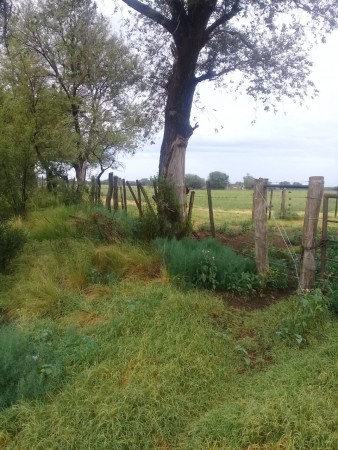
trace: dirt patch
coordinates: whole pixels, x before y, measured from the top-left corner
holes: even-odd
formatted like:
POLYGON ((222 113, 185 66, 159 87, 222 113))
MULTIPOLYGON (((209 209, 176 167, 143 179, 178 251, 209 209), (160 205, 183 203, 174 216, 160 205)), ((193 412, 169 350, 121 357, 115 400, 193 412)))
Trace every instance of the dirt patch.
MULTIPOLYGON (((230 234, 219 232, 216 233, 216 239, 223 244, 229 246, 234 250, 239 252, 244 249, 254 249, 254 231, 248 231, 248 232, 236 234, 230 234)), ((282 237, 276 234, 277 235, 269 235, 269 244, 276 248, 281 249, 285 249, 286 247, 285 243, 282 237)), ((193 232, 193 237, 198 240, 208 239, 212 237, 211 232, 207 231, 200 231, 196 232, 193 232)))
POLYGON ((250 311, 258 309, 264 309, 282 300, 287 298, 295 292, 294 288, 290 289, 281 291, 269 291, 263 292, 257 295, 247 296, 239 296, 235 294, 231 293, 225 293, 221 295, 222 298, 226 305, 232 309, 239 310, 245 310, 250 311))

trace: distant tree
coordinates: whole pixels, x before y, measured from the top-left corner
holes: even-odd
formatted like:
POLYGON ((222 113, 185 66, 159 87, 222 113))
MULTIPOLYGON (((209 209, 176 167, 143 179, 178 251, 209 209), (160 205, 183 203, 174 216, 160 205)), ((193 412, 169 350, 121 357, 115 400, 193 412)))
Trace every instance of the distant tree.
POLYGON ((251 175, 248 172, 247 175, 243 177, 243 185, 245 189, 253 189, 255 181, 255 178, 251 175))
POLYGON ((283 181, 279 182, 279 185, 285 185, 289 186, 292 184, 290 182, 286 181, 283 181))
POLYGON ((292 186, 302 186, 302 183, 298 182, 294 182, 293 181, 292 186))
POLYGON ((204 186, 205 188, 205 179, 202 178, 197 175, 193 174, 186 174, 185 177, 186 186, 190 189, 202 189, 204 186))
POLYGON ((209 173, 208 180, 212 189, 226 189, 229 184, 229 177, 227 174, 217 171, 216 171, 209 173))
POLYGON ((151 186, 153 185, 153 181, 151 179, 147 178, 142 178, 138 181, 144 186, 151 186))

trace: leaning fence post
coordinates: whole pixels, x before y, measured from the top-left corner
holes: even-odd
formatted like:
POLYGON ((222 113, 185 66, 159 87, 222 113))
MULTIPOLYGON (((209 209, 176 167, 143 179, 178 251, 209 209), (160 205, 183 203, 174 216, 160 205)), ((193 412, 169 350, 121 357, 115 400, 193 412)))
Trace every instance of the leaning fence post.
POLYGON ((320 209, 324 188, 324 177, 320 176, 309 177, 307 201, 304 219, 302 242, 302 254, 300 274, 300 290, 308 289, 312 288, 315 280, 316 264, 316 235, 320 209))
POLYGON ((110 211, 111 213, 111 203, 113 192, 113 181, 114 177, 113 172, 110 172, 108 178, 108 190, 106 198, 106 209, 110 211))
POLYGON ((258 273, 263 273, 269 270, 268 248, 267 231, 267 189, 268 179, 259 178, 261 179, 255 180, 253 203, 254 234, 255 244, 255 256, 256 266, 258 273))
POLYGON ((210 222, 212 237, 214 238, 216 237, 214 220, 213 211, 212 201, 211 190, 210 182, 208 180, 206 183, 208 200, 209 214, 210 222))
POLYGON ((140 217, 142 217, 143 213, 142 212, 142 205, 139 203, 137 198, 129 182, 127 180, 126 184, 134 200, 139 212, 140 217))

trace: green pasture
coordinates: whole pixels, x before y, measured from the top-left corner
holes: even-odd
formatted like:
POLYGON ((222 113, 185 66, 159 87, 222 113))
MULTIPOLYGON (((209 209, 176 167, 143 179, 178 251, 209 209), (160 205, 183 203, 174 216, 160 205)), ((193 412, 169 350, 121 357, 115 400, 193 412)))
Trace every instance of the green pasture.
MULTIPOLYGON (((212 201, 215 226, 220 229, 225 228, 229 225, 239 225, 251 221, 252 217, 253 190, 212 190, 212 201)), ((269 208, 271 203, 271 224, 274 225, 275 219, 287 226, 301 225, 305 211, 307 194, 307 190, 286 190, 286 197, 285 208, 286 216, 282 221, 280 217, 282 198, 282 190, 278 189, 274 189, 271 196, 271 190, 268 191, 267 202, 269 208)), ((209 220, 209 214, 207 192, 206 190, 196 190, 192 218, 192 222, 195 229, 202 227, 208 228, 209 220)), ((137 213, 136 205, 128 189, 127 190, 127 200, 130 213, 137 213)), ((336 205, 335 200, 329 200, 329 212, 333 218, 336 205)), ((147 187, 146 190, 149 197, 154 204, 152 197, 154 193, 152 188, 147 187)), ((102 197, 104 202, 108 188, 105 184, 102 188, 102 197)), ((137 188, 132 186, 136 196, 137 196, 137 188)), ((142 197, 143 206, 145 209, 146 205, 142 197)), ((189 193, 187 199, 187 204, 189 201, 189 193)))

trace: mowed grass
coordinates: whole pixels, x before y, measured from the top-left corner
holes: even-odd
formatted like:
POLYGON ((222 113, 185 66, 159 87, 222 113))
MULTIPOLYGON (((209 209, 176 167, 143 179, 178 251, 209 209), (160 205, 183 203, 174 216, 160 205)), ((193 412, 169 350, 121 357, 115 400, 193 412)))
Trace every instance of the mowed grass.
POLYGON ((0 412, 0 449, 151 450, 337 450, 338 444, 338 323, 327 314, 321 316, 308 331, 307 346, 281 340, 278 333, 297 302, 297 297, 285 299, 263 310, 248 311, 229 307, 221 296, 197 290, 181 290, 171 284, 154 251, 138 245, 125 243, 108 245, 78 235, 62 208, 55 210, 35 213, 18 226, 30 229, 30 239, 24 251, 13 264, 13 272, 0 287, 0 307, 6 324, 39 344, 41 353, 34 354, 41 377, 49 377, 51 388, 41 397, 34 400, 22 399, 0 412), (53 221, 59 233, 53 238, 51 227, 53 221), (66 222, 61 228, 61 216, 66 222))
MULTIPOLYGON (((212 190, 212 201, 215 226, 221 230, 226 225, 237 225, 248 222, 252 220, 252 214, 253 190, 212 190)), ((285 211, 286 215, 285 219, 280 219, 282 196, 282 191, 277 189, 273 191, 271 200, 271 190, 268 191, 267 202, 270 207, 270 200, 272 205, 271 213, 272 217, 271 223, 277 220, 288 227, 302 224, 306 206, 307 190, 286 190, 285 211)), ((209 214, 207 190, 196 190, 192 218, 192 222, 195 229, 202 226, 209 227, 209 214)), ((137 214, 137 209, 134 201, 128 189, 127 196, 128 208, 131 214, 137 214)), ((330 216, 334 217, 336 205, 335 200, 329 200, 329 210, 330 216)), ((105 201, 107 190, 107 186, 102 186, 102 199, 105 201)), ((145 187, 149 197, 151 200, 154 193, 152 188, 145 187)), ((136 187, 132 187, 136 195, 137 195, 136 187)), ((143 198, 143 207, 146 208, 146 204, 143 198)), ((186 201, 189 202, 189 194, 186 201)))

